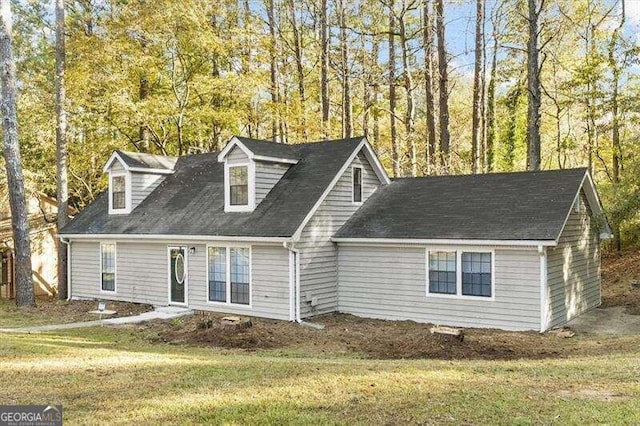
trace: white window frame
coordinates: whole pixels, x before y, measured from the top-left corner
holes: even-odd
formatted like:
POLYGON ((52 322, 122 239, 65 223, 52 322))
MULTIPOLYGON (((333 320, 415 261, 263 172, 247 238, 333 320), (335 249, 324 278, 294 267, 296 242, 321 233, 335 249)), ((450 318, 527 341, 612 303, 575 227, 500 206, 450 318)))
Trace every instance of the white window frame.
POLYGON ((253 296, 252 292, 253 288, 252 261, 252 245, 220 244, 206 244, 206 300, 207 304, 215 306, 222 306, 246 309, 252 309, 253 303, 253 296), (249 304, 231 303, 231 260, 230 253, 232 248, 241 248, 248 249, 249 253, 249 304), (210 268, 209 253, 209 248, 222 248, 226 249, 225 257, 226 279, 226 283, 225 292, 226 300, 225 302, 209 300, 209 272, 210 268))
POLYGON ((100 242, 99 247, 99 262, 100 266, 99 283, 99 292, 102 294, 111 294, 109 295, 117 294, 117 279, 118 275, 117 270, 117 242, 100 242), (114 290, 103 290, 103 246, 112 244, 114 247, 114 290))
POLYGON ((108 189, 109 209, 109 214, 127 214, 131 212, 132 200, 132 191, 131 176, 129 172, 115 172, 109 171, 109 185, 108 189), (117 177, 125 177, 125 209, 113 209, 113 196, 112 191, 113 183, 113 179, 117 177))
POLYGON ((351 171, 351 200, 353 204, 360 205, 364 202, 364 171, 362 166, 358 165, 353 165, 351 171), (355 184, 354 186, 355 169, 360 169, 360 178, 361 180, 360 185, 361 197, 361 201, 355 201, 355 184))
POLYGON ((425 268, 426 296, 430 298, 442 298, 470 300, 474 300, 495 301, 495 249, 491 248, 467 248, 433 247, 429 247, 425 249, 425 268), (491 253, 491 297, 466 295, 462 295, 462 253, 491 253), (430 291, 429 278, 430 267, 429 256, 430 252, 456 252, 456 294, 451 294, 435 293, 430 291))
POLYGON ((252 161, 226 161, 224 168, 224 188, 225 208, 225 212, 250 212, 254 210, 255 206, 255 163, 252 161), (230 205, 230 176, 229 169, 233 167, 247 167, 248 202, 247 205, 230 205))

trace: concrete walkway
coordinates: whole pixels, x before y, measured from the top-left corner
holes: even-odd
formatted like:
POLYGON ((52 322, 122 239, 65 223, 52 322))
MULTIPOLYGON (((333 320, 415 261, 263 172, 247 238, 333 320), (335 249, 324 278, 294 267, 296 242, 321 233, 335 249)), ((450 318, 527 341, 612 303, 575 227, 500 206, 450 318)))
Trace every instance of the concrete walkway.
POLYGON ((640 315, 632 315, 625 313, 625 307, 621 306, 606 308, 598 308, 585 313, 571 320, 566 325, 575 331, 583 333, 621 335, 640 335, 640 315))
POLYGON ((114 318, 64 324, 56 324, 39 326, 35 326, 12 328, 0 328, 0 332, 11 333, 21 333, 42 332, 69 329, 82 328, 103 325, 110 325, 133 324, 140 323, 156 319, 170 319, 193 314, 194 312, 187 308, 183 308, 170 306, 168 307, 157 307, 152 311, 133 316, 114 318))

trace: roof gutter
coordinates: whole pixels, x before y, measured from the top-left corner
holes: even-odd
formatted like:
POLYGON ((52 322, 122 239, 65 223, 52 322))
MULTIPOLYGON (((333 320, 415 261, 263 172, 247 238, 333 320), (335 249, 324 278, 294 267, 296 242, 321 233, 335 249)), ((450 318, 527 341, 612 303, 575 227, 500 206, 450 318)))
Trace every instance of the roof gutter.
POLYGON ((557 241, 553 240, 490 240, 468 239, 421 239, 399 238, 352 238, 334 237, 330 240, 337 243, 360 244, 391 244, 414 245, 460 245, 493 246, 523 246, 527 247, 550 246, 552 247, 557 245, 557 241))
POLYGON ((173 240, 196 241, 220 241, 247 242, 282 243, 291 241, 291 237, 262 237, 240 236, 217 236, 195 235, 144 234, 82 234, 62 233, 58 235, 62 238, 82 240, 96 240, 107 239, 130 240, 173 240))

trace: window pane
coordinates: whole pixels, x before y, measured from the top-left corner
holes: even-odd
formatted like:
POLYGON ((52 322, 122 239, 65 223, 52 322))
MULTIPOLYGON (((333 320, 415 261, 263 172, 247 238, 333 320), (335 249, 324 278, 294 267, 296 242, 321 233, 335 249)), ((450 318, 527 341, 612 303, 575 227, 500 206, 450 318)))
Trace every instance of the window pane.
POLYGON ((208 273, 209 289, 209 300, 212 301, 226 302, 226 248, 222 247, 210 247, 208 251, 209 269, 208 273))
POLYGON ((115 271, 116 265, 115 251, 116 247, 115 244, 101 244, 101 264, 102 269, 101 282, 101 288, 105 291, 115 291, 115 271))
POLYGON ((112 194, 112 209, 122 209, 126 208, 126 199, 125 195, 126 181, 124 176, 117 176, 112 178, 111 188, 112 194))
POLYGON ((353 168, 353 202, 362 202, 362 169, 358 168, 353 168))
POLYGON ((462 295, 491 297, 491 253, 462 253, 462 266, 463 270, 462 279, 462 295))
POLYGON ((249 287, 250 268, 249 259, 249 248, 230 248, 231 265, 231 269, 230 273, 231 277, 231 303, 246 304, 250 304, 249 287))
POLYGON ((456 252, 429 252, 429 293, 456 294, 456 252))
POLYGON ((230 200, 230 205, 248 205, 248 170, 247 166, 238 166, 234 167, 230 167, 229 170, 230 200))

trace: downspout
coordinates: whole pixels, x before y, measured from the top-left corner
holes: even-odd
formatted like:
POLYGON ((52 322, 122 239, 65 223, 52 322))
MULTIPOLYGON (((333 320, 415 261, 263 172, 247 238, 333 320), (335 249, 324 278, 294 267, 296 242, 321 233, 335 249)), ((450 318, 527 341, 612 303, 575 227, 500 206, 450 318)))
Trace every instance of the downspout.
POLYGON ((540 332, 542 333, 546 331, 548 327, 548 300, 547 289, 548 285, 547 278, 547 248, 539 244, 538 250, 540 261, 540 332))
POLYGON ((59 237, 60 242, 66 245, 67 253, 67 299, 65 300, 70 301, 71 299, 71 243, 67 238, 66 242, 64 237, 59 237))
POLYGON ((294 284, 293 288, 294 290, 294 316, 293 321, 301 324, 300 305, 300 251, 294 247, 294 242, 290 241, 283 242, 283 247, 293 253, 294 259, 294 270, 293 274, 294 284))

